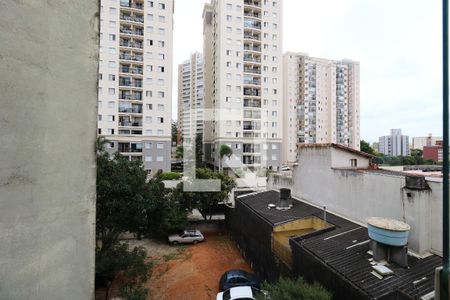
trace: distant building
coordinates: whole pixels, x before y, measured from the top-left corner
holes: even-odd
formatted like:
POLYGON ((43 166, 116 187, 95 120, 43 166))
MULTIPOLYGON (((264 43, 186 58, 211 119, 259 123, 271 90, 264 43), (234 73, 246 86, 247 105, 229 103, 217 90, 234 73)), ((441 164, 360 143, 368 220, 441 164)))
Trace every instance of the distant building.
POLYGON ((190 133, 191 119, 194 123, 192 129, 196 133, 203 133, 203 119, 204 97, 204 62, 203 55, 197 52, 192 54, 190 58, 178 66, 178 126, 182 136, 189 135, 190 133))
POLYGON ((283 55, 284 89, 284 111, 283 134, 284 138, 283 145, 283 160, 286 164, 295 162, 297 153, 296 148, 298 143, 304 144, 325 143, 336 143, 360 150, 360 104, 359 81, 360 67, 359 63, 351 60, 333 60, 311 57, 307 54, 287 52, 283 55))
POLYGON ((412 142, 411 149, 417 149, 424 150, 422 149, 426 146, 432 146, 436 145, 436 142, 442 140, 442 137, 433 137, 431 133, 426 137, 414 137, 412 138, 412 142))
POLYGON ((204 127, 204 153, 206 162, 217 167, 221 159, 219 154, 221 145, 225 144, 233 149, 233 160, 241 162, 250 171, 268 168, 276 168, 281 165, 282 127, 283 120, 282 73, 282 1, 267 1, 257 0, 233 1, 211 0, 210 4, 205 4, 203 17, 204 21, 205 90, 205 110, 210 112, 204 127))
POLYGON ((379 152, 379 142, 373 142, 371 146, 374 150, 379 152))
POLYGON ((170 171, 171 144, 172 94, 173 32, 174 0, 147 1, 137 0, 101 0, 98 96, 98 136, 106 138, 110 142, 106 146, 108 152, 113 153, 117 152, 132 161, 142 161, 145 169, 148 173, 155 173, 159 170, 170 171))
POLYGON ((442 162, 443 160, 443 142, 441 141, 436 141, 435 145, 427 145, 423 147, 423 158, 426 160, 432 160, 436 162, 442 162))
POLYGON ((405 135, 402 135, 401 129, 391 129, 391 134, 387 136, 383 136, 379 138, 379 152, 386 155, 395 156, 407 156, 410 154, 409 141, 409 137, 405 135))

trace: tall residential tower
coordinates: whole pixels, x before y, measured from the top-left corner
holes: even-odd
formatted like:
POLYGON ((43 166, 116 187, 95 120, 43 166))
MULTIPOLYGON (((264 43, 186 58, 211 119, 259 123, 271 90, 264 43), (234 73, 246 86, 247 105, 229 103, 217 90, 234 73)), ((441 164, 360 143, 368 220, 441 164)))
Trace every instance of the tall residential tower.
POLYGON ((281 164, 282 122, 282 0, 212 0, 210 4, 206 4, 203 15, 204 21, 205 88, 205 107, 208 111, 205 115, 204 151, 206 160, 216 166, 219 166, 219 149, 222 144, 230 145, 234 154, 233 160, 242 162, 244 166, 254 170, 266 167, 276 168, 281 164))
POLYGON ((99 86, 98 119, 98 135, 104 137, 110 141, 107 148, 110 153, 118 152, 132 160, 143 160, 146 171, 153 173, 160 169, 170 171, 172 89, 173 17, 174 5, 173 0, 160 0, 156 1, 142 0, 101 0, 101 8, 99 86))
POLYGON ((283 55, 284 89, 284 114, 283 133, 284 137, 283 154, 283 162, 292 163, 296 161, 296 150, 297 144, 328 143, 336 143, 360 150, 360 104, 359 81, 359 63, 351 60, 344 60, 338 61, 311 57, 306 54, 288 52, 283 55))
POLYGON ((204 97, 204 64, 203 55, 197 52, 190 55, 190 59, 185 61, 178 66, 178 127, 181 132, 182 136, 189 135, 191 120, 195 123, 192 128, 196 133, 203 133, 203 119, 204 97))
POLYGON ((408 156, 410 153, 409 140, 409 136, 405 135, 402 135, 402 129, 391 129, 390 135, 384 136, 379 137, 379 152, 386 155, 395 156, 408 156))

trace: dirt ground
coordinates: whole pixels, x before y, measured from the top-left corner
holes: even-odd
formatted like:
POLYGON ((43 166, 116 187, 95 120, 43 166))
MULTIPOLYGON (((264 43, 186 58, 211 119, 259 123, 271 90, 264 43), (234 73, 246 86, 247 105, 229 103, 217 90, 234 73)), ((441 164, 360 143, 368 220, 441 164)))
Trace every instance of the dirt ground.
POLYGON ((159 245, 160 253, 152 251, 152 258, 159 262, 152 268, 152 274, 146 285, 149 290, 148 299, 155 300, 171 299, 190 300, 204 300, 215 299, 217 292, 218 294, 220 276, 227 270, 232 269, 243 269, 251 272, 250 266, 243 259, 232 241, 223 232, 216 230, 210 230, 206 231, 202 231, 205 236, 205 241, 196 245, 169 246, 165 245, 159 245))

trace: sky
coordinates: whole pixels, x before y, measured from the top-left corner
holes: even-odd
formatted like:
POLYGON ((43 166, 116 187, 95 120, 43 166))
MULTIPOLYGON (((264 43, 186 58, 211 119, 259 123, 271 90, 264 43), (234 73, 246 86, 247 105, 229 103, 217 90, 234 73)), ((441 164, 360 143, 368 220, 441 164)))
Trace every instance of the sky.
MULTIPOLYGON (((361 139, 371 142, 377 141, 379 136, 388 135, 391 128, 401 128, 403 133, 411 137, 425 136, 429 133, 440 136, 442 132, 442 81, 441 2, 435 0, 283 0, 283 52, 304 52, 312 56, 339 60, 345 58, 360 61, 361 139)), ((190 53, 197 51, 202 52, 203 44, 202 12, 205 0, 175 0, 174 29, 174 67, 173 118, 177 113, 177 66, 189 57, 190 53)))

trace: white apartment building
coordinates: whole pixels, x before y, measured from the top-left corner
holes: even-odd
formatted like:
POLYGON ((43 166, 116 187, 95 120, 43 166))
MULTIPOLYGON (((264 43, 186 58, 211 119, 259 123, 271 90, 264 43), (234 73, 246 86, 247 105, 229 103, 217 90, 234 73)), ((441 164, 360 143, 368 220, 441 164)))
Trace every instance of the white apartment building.
POLYGON ((282 0, 212 0, 210 4, 206 4, 203 15, 204 21, 205 88, 205 107, 209 111, 205 116, 204 143, 204 152, 206 161, 216 166, 219 166, 219 149, 222 144, 227 144, 232 148, 234 156, 230 159, 242 162, 245 167, 256 170, 266 167, 277 168, 281 163, 282 127, 282 0))
POLYGON ((104 137, 111 142, 108 146, 108 151, 112 153, 119 152, 130 159, 143 161, 145 169, 149 172, 153 173, 160 169, 170 171, 171 144, 172 74, 173 35, 173 19, 174 5, 173 0, 101 0, 100 31, 99 95, 98 104, 98 135, 104 137))
POLYGON ((181 132, 182 136, 188 136, 191 130, 190 125, 195 133, 203 133, 203 120, 204 98, 204 63, 203 54, 196 52, 191 55, 190 59, 185 61, 178 66, 178 127, 181 132), (190 124, 192 120, 194 124, 190 124))
POLYGON ((283 149, 283 163, 294 163, 297 159, 297 144, 334 143, 344 145, 359 150, 360 146, 360 93, 359 89, 360 73, 359 61, 345 60, 340 61, 311 57, 306 54, 288 52, 283 55, 284 98, 283 149))
POLYGON ((391 129, 391 135, 379 137, 379 152, 386 155, 395 156, 408 156, 410 153, 409 140, 409 136, 403 135, 401 129, 391 129))

